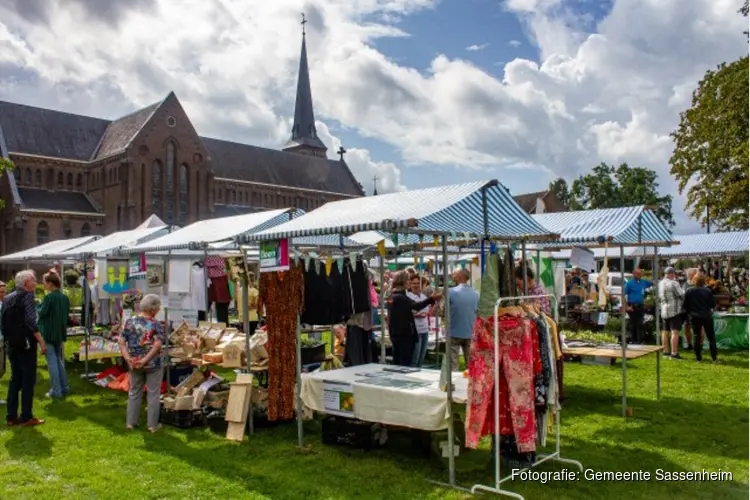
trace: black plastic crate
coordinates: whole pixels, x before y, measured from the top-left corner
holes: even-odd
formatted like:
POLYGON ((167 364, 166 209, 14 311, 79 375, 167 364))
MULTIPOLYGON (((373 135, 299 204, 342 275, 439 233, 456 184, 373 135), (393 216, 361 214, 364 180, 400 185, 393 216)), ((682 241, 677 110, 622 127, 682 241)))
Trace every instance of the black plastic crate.
POLYGON ((160 414, 160 422, 165 425, 168 425, 180 428, 184 428, 201 427, 206 425, 206 417, 202 409, 192 410, 173 410, 162 407, 160 414))
POLYGON ((316 345, 311 347, 301 347, 301 364, 306 365, 325 361, 326 357, 326 344, 320 343, 316 345))
POLYGON ((367 451, 382 446, 386 440, 386 430, 381 424, 366 422, 345 418, 330 416, 326 416, 322 422, 322 440, 323 444, 334 445, 341 445, 363 450, 367 451))

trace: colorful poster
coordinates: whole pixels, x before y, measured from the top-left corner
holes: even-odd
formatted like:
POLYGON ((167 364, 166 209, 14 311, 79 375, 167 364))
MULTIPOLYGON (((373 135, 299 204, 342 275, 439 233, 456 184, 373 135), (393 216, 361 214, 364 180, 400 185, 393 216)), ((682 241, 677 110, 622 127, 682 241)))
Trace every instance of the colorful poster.
POLYGON ((146 258, 145 254, 135 254, 130 256, 129 260, 128 277, 130 279, 137 279, 146 277, 147 271, 146 258))
POLYGON ((265 241, 260 243, 260 250, 259 254, 260 260, 260 272, 285 271, 289 269, 289 251, 287 239, 279 239, 281 240, 265 241))
POLYGON ((332 381, 323 381, 323 405, 327 414, 336 415, 347 417, 354 417, 354 401, 352 385, 347 383, 332 381))
POLYGON ((98 277, 101 284, 101 289, 105 292, 111 295, 119 295, 129 290, 127 279, 128 263, 128 259, 106 259, 106 277, 98 277))

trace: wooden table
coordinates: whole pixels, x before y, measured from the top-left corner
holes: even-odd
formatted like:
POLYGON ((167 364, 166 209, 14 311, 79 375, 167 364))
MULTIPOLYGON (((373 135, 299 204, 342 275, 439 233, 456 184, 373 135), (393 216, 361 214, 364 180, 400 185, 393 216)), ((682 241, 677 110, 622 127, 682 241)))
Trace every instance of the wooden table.
MULTIPOLYGON (((636 359, 656 353, 656 386, 657 400, 660 400, 660 363, 663 346, 653 346, 639 345, 626 348, 626 359, 636 359)), ((622 348, 590 347, 567 347, 562 349, 563 355, 584 356, 596 356, 614 359, 622 359, 622 348)))

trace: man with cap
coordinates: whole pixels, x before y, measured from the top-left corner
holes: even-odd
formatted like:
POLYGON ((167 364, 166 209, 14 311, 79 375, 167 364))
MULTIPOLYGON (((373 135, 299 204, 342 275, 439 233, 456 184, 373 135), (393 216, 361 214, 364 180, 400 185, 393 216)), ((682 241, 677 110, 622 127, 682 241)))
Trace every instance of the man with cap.
POLYGON ((661 307, 662 323, 662 330, 663 356, 675 359, 681 359, 678 350, 683 317, 682 313, 685 293, 676 278, 676 272, 674 268, 670 266, 665 269, 665 276, 659 284, 658 289, 659 299, 661 307), (670 341, 670 331, 671 333, 671 344, 670 341))

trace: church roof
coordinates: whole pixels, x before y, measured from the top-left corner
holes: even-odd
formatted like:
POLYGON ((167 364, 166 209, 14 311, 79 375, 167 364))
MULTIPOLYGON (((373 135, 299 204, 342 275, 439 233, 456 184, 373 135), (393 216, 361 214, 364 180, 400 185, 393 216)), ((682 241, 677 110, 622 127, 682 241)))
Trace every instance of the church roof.
POLYGON ((11 152, 84 161, 88 161, 94 152, 110 122, 107 120, 8 102, 0 101, 0 133, 4 137, 7 149, 11 152))
POLYGON ((125 150, 136 135, 159 107, 163 101, 160 101, 121 118, 113 121, 108 125, 100 144, 92 160, 108 157, 121 152, 125 150))
POLYGON ((75 212, 97 214, 99 212, 92 204, 86 195, 80 192, 66 191, 56 191, 53 193, 45 189, 41 189, 20 187, 18 189, 22 204, 22 208, 44 211, 58 211, 75 212))
POLYGON ((247 214, 266 210, 268 209, 248 207, 246 206, 232 205, 216 204, 214 207, 214 218, 221 218, 247 214))
POLYGON ((517 204, 527 213, 532 213, 536 208, 537 204, 537 200, 544 197, 549 191, 538 191, 540 192, 535 192, 518 195, 513 197, 517 204))
POLYGON ((345 162, 326 158, 275 150, 215 139, 202 137, 201 140, 208 150, 214 167, 215 175, 219 177, 299 188, 319 190, 359 196, 363 194, 361 187, 345 162))

